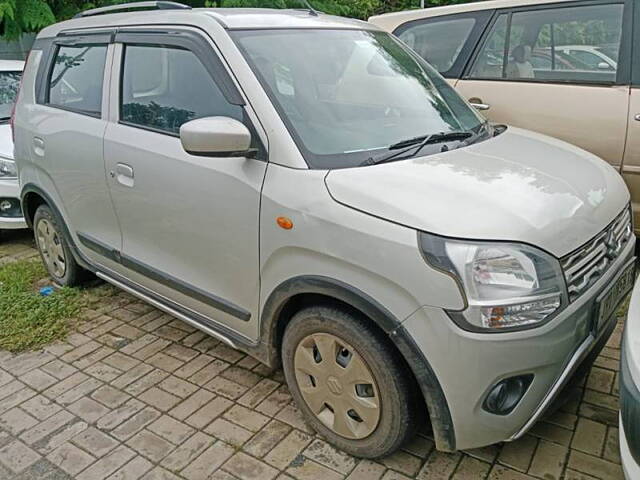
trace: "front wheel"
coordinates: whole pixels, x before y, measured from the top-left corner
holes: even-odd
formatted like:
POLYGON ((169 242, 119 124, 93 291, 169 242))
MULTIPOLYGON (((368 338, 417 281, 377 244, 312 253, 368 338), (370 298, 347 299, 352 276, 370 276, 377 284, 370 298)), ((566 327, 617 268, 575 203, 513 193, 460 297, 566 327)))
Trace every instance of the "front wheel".
POLYGON ((350 454, 365 458, 376 458, 390 454, 402 445, 414 432, 416 396, 413 380, 384 335, 375 330, 367 320, 356 313, 352 314, 332 307, 317 306, 303 309, 294 316, 285 331, 282 350, 283 369, 292 395, 309 424, 331 443, 350 454))

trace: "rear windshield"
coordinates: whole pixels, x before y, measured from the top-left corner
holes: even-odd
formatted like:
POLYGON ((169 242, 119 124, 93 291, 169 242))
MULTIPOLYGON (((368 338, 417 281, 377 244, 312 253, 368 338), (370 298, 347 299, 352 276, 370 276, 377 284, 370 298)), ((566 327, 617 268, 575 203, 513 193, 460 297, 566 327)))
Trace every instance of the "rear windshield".
MULTIPOLYGON (((351 30, 280 29, 276 30, 246 30, 233 32, 234 39, 279 112, 310 167, 324 169, 357 166, 378 151, 382 152, 395 143, 413 137, 443 132, 478 129, 484 121, 446 82, 431 66, 389 34, 375 31, 351 30)), ((431 150, 425 147, 423 155, 431 150)))
POLYGON ((16 100, 21 77, 21 72, 16 72, 2 71, 0 74, 0 121, 6 121, 10 118, 13 106, 16 100))

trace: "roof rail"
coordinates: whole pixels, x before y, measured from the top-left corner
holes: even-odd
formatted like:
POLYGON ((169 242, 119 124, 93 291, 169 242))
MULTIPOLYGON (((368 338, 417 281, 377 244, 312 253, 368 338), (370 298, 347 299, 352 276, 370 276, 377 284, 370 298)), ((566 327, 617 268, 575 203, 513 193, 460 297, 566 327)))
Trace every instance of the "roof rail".
POLYGON ((135 8, 144 8, 161 10, 184 9, 191 9, 190 6, 175 2, 158 0, 160 1, 144 1, 127 3, 108 6, 99 8, 91 9, 77 13, 73 18, 80 18, 124 11, 135 8))

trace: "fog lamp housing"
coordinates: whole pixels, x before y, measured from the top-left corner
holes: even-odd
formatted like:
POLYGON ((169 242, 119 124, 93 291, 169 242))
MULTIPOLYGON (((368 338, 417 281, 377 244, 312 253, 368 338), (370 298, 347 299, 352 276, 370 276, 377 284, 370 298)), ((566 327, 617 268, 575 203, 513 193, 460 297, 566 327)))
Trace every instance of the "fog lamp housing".
POLYGON ((0 217, 9 218, 14 218, 21 217, 22 213, 19 199, 9 198, 0 198, 0 217))
POLYGON ((491 388, 483 403, 483 409, 488 412, 497 415, 505 416, 512 412, 524 396, 532 382, 534 377, 532 373, 508 378, 500 381, 491 388))

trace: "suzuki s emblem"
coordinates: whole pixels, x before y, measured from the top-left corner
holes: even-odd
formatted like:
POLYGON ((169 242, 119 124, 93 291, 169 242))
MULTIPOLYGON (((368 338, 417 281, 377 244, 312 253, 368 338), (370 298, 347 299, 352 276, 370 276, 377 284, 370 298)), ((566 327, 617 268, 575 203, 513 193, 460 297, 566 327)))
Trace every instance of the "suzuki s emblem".
POLYGON ((615 232, 612 228, 608 233, 605 240, 605 245, 606 249, 605 256, 610 261, 616 259, 619 243, 616 239, 615 232))

